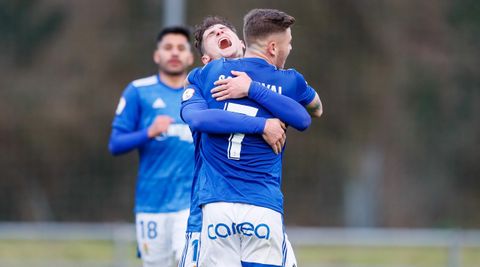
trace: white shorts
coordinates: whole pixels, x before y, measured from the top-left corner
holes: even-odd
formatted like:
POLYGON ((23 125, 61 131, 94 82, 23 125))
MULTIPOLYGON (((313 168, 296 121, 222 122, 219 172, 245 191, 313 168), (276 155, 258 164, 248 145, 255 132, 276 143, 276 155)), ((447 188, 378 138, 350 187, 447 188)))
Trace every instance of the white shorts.
POLYGON ((289 254, 294 257, 293 251, 287 251, 288 247, 284 232, 282 215, 276 211, 266 208, 252 205, 237 203, 216 202, 205 205, 202 209, 202 214, 203 218, 199 257, 198 262, 198 267, 234 267, 261 266, 278 267, 285 266, 286 256, 289 254))
POLYGON ((286 253, 286 255, 284 267, 296 267, 298 266, 294 252, 291 244, 286 233, 285 234, 286 253))
MULTIPOLYGON (((201 245, 200 241, 200 237, 201 233, 199 232, 187 232, 186 235, 185 250, 184 248, 183 254, 179 263, 179 267, 195 267, 199 266, 198 262, 201 245)), ((284 267, 298 267, 295 255, 292 247, 287 235, 285 234, 286 253, 286 257, 284 267)))
POLYGON ((200 248, 201 243, 200 242, 200 237, 201 233, 199 232, 187 232, 185 238, 185 247, 180 261, 178 267, 197 267, 198 263, 200 248))
POLYGON ((173 258, 177 261, 179 261, 184 247, 185 234, 189 212, 189 208, 178 212, 164 213, 136 213, 136 230, 138 247, 143 263, 143 267, 173 266, 173 258))

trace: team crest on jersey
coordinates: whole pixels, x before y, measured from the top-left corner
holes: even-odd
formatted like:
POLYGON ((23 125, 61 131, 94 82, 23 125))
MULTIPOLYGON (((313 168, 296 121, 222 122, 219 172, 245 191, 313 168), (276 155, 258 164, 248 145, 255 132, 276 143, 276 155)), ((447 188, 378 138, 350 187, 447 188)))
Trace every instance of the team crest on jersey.
POLYGON ((126 101, 124 97, 122 97, 119 102, 117 106, 116 113, 116 115, 120 115, 124 109, 126 105, 126 101))
POLYGON ((185 101, 189 100, 194 94, 195 92, 196 91, 192 88, 187 88, 184 92, 182 96, 182 100, 185 101))
POLYGON ((152 106, 154 109, 165 108, 166 106, 165 102, 160 98, 157 98, 154 102, 152 106))

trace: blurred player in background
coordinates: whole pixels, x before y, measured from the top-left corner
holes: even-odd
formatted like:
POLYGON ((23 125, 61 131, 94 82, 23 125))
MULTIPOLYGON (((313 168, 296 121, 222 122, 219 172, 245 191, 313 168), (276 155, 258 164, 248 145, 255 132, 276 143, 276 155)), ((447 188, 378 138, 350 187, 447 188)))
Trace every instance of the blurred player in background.
MULTIPOLYGON (((222 56, 227 57, 237 57, 241 54, 243 45, 238 38, 233 27, 226 21, 213 17, 207 17, 202 24, 198 26, 195 35, 195 43, 202 55, 202 61, 205 63, 222 56)), ((228 98, 248 96, 252 100, 257 101, 265 108, 271 112, 274 116, 281 117, 295 128, 302 129, 304 127, 296 122, 302 121, 302 117, 290 117, 278 108, 289 111, 291 114, 295 114, 296 109, 283 99, 282 100, 281 91, 277 92, 281 94, 273 93, 273 96, 267 96, 274 88, 266 88, 259 84, 255 84, 262 90, 261 93, 268 93, 262 97, 255 94, 248 94, 248 90, 250 86, 251 80, 245 73, 239 72, 231 72, 239 77, 232 79, 221 80, 229 82, 217 83, 220 86, 214 89, 214 97, 218 100, 223 100, 228 98), (242 93, 235 87, 243 87, 245 91, 242 93)), ((223 258, 213 253, 204 252, 202 247, 201 254, 206 258, 215 258, 211 261, 203 259, 204 266, 240 266, 240 260, 232 254, 232 247, 227 242, 227 246, 223 248, 223 258)), ((196 223, 192 223, 195 206, 193 203, 199 200, 192 201, 192 214, 189 220, 189 230, 194 232, 194 233, 187 233, 187 239, 192 242, 191 247, 188 247, 189 243, 187 245, 184 258, 182 260, 185 266, 189 266, 190 259, 193 254, 193 259, 198 258, 198 242, 195 238, 195 232, 203 228, 196 223)), ((194 91, 199 89, 190 88, 185 91, 184 99, 187 103, 182 111, 184 112, 184 117, 191 117, 191 111, 186 111, 195 105, 198 111, 199 103, 206 101, 192 95, 200 93, 194 91), (194 101, 187 101, 191 98, 194 101)), ((312 109, 313 115, 321 116, 321 104, 317 95, 310 87, 308 90, 310 96, 304 98, 303 104, 307 106, 319 106, 312 109)), ((226 231, 233 235, 238 235, 242 233, 246 236, 252 236, 251 223, 241 223, 235 227, 233 221, 229 229, 226 228, 221 231, 226 231)), ((286 263, 284 259, 279 259, 284 266, 296 266, 295 258, 292 251, 289 243, 285 235, 282 246, 283 256, 287 256, 286 263)), ((254 259, 256 257, 242 252, 237 251, 241 256, 243 266, 251 266, 247 264, 259 264, 245 261, 244 260, 254 259)), ((214 225, 209 225, 213 228, 208 227, 207 234, 210 239, 217 239, 219 236, 211 236, 214 225)), ((199 125, 198 119, 201 118, 197 111, 194 117, 194 124, 199 125)), ((216 224, 215 231, 220 228, 227 224, 216 224)), ((218 235, 221 237, 226 237, 225 232, 218 235)), ((195 79, 190 77, 196 73, 191 73, 188 79, 195 79)), ((239 145, 232 141, 231 146, 239 145)), ((196 221, 201 220, 201 214, 199 215, 196 221)), ((210 122, 202 120, 203 125, 210 122)), ((306 88, 304 84, 297 87, 306 88)), ((239 134, 232 135, 233 139, 239 134)), ((272 147, 274 151, 276 150, 274 144, 272 147)), ((246 133, 239 130, 237 133, 246 133)), ((247 203, 244 201, 239 201, 239 203, 247 203)), ((272 254, 266 257, 276 256, 272 254)), ((192 195, 194 200, 196 195, 192 195)), ((267 265, 257 265, 261 267, 267 265)), ((259 117, 250 117, 254 119, 259 117)), ((242 246, 248 243, 246 241, 242 246)), ((259 254, 263 253, 260 250, 259 254)), ((297 104, 301 108, 303 108, 297 104)))
POLYGON ((190 195, 193 173, 194 148, 189 127, 183 123, 179 116, 184 82, 187 74, 187 68, 194 62, 190 44, 190 35, 188 29, 181 27, 169 27, 163 29, 157 36, 156 50, 153 55, 153 60, 158 66, 158 74, 136 80, 129 84, 124 91, 117 108, 115 117, 113 121, 109 147, 112 154, 117 155, 138 149, 140 158, 135 197, 135 214, 137 239, 139 252, 144 267, 174 266, 173 257, 178 263, 184 244, 184 237, 190 204, 190 195))

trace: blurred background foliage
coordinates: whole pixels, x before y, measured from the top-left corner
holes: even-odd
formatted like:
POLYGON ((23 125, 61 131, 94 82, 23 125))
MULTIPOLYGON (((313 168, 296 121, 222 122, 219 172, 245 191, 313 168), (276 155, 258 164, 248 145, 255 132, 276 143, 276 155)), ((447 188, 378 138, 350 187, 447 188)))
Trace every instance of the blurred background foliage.
MULTIPOLYGON (((205 15, 218 14, 230 19, 241 33, 243 15, 252 8, 277 8, 295 16, 297 21, 293 28, 293 50, 286 65, 298 69, 319 93, 324 103, 324 116, 314 122, 306 132, 300 133, 290 128, 284 163, 284 187, 287 224, 292 225, 407 227, 451 227, 480 228, 480 100, 480 2, 473 0, 389 1, 367 0, 312 0, 292 1, 256 0, 236 1, 214 0, 197 1, 186 0, 187 23, 192 26, 200 22, 205 15)), ((108 153, 107 146, 113 114, 122 89, 132 80, 154 74, 157 67, 151 62, 155 36, 162 26, 162 4, 160 0, 84 1, 38 0, 0 0, 0 152, 0 221, 131 221, 137 163, 136 153, 114 158, 108 153)))

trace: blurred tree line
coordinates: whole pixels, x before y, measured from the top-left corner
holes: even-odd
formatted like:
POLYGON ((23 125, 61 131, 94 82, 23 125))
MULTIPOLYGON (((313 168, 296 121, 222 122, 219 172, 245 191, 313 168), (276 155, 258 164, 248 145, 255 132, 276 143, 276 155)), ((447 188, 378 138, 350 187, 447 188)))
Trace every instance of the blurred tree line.
MULTIPOLYGON (((325 115, 302 134, 290 129, 284 164, 284 185, 287 224, 293 225, 417 227, 480 227, 480 120, 474 116, 480 114, 480 2, 474 0, 390 1, 361 0, 287 1, 248 0, 244 1, 207 0, 186 2, 188 25, 195 25, 206 15, 219 14, 231 20, 241 33, 243 15, 250 9, 260 7, 278 8, 296 17, 297 21, 293 28, 293 50, 286 65, 298 69, 319 93, 324 103, 325 115)), ((132 80, 150 75, 157 70, 151 59, 156 34, 161 28, 162 4, 160 0, 87 1, 36 0, 0 1, 0 152, 0 221, 131 221, 137 164, 136 153, 116 158, 109 155, 107 148, 111 122, 118 99, 124 87, 132 80)))

